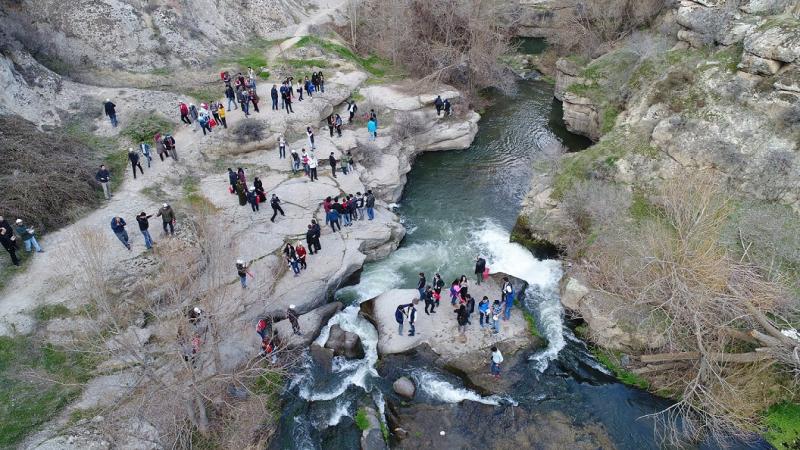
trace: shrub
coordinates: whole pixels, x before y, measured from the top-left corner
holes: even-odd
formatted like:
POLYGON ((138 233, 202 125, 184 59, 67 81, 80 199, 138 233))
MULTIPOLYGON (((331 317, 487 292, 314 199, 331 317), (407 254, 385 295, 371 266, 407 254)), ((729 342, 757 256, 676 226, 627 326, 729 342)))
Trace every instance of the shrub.
POLYGON ((370 423, 367 414, 366 410, 362 408, 363 409, 359 409, 354 419, 357 427, 362 431, 366 430, 370 427, 370 423))
POLYGON ((263 123, 256 120, 248 120, 240 122, 232 131, 235 141, 239 144, 243 144, 263 140, 265 132, 265 127, 263 123))
POLYGON ((361 142, 356 148, 351 151, 354 161, 359 163, 367 168, 371 168, 375 166, 383 153, 380 147, 373 142, 361 142))
POLYGON ((122 135, 127 137, 131 140, 133 144, 138 144, 142 142, 151 142, 154 135, 158 133, 171 132, 175 125, 163 116, 152 113, 150 114, 140 114, 134 117, 121 133, 122 135))
POLYGON ((427 126, 427 119, 422 115, 409 112, 401 112, 396 115, 392 129, 392 136, 398 141, 402 141, 409 138, 412 138, 418 134, 426 130, 427 126))

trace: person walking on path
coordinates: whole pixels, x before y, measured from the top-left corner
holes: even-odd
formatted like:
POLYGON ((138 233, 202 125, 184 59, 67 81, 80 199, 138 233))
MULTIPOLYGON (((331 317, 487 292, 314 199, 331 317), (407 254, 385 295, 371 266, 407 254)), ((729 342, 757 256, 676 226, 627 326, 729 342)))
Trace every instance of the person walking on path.
POLYGON ((191 125, 191 121, 189 118, 189 109, 187 105, 183 102, 181 100, 179 103, 179 109, 181 122, 182 122, 187 125, 191 125))
POLYGON ((479 315, 479 323, 482 330, 484 327, 489 325, 489 310, 490 306, 488 297, 485 295, 478 305, 479 315))
POLYGON ((301 270, 307 270, 307 265, 306 258, 307 252, 305 248, 300 241, 296 241, 295 250, 300 267, 301 270))
POLYGON ((474 271, 476 275, 476 284, 480 286, 486 267, 486 260, 479 256, 476 259, 475 269, 474 271))
POLYGON ((371 190, 367 190, 365 202, 368 216, 368 220, 374 220, 374 214, 375 198, 371 190))
POLYGON ((176 145, 175 139, 169 134, 165 134, 162 139, 162 142, 164 146, 165 152, 167 156, 172 157, 176 161, 178 161, 176 145))
POLYGON ((116 106, 108 97, 104 103, 104 107, 105 115, 109 117, 112 127, 117 127, 118 123, 116 116, 116 112, 115 110, 116 106))
POLYGON ((318 180, 317 170, 318 162, 316 158, 313 154, 310 154, 308 158, 309 176, 312 182, 316 180, 318 180))
POLYGON ((249 271, 248 266, 243 260, 239 259, 236 262, 236 268, 242 288, 247 288, 247 278, 248 274, 251 278, 254 278, 253 274, 249 271))
POLYGON ((451 104, 449 100, 450 99, 445 99, 443 103, 444 115, 446 117, 451 115, 451 104))
POLYGON ((417 311, 416 306, 420 299, 413 299, 411 303, 408 306, 408 315, 409 331, 408 336, 415 336, 415 332, 416 312, 417 311))
POLYGON ((169 204, 163 203, 162 207, 161 207, 156 215, 162 217, 163 226, 164 234, 168 233, 166 232, 169 227, 169 234, 174 236, 174 228, 176 220, 174 211, 169 204))
POLYGON ((515 293, 513 287, 512 283, 510 282, 508 277, 503 277, 502 296, 503 301, 504 305, 504 315, 503 320, 507 321, 510 319, 511 311, 513 307, 515 293))
POLYGON ((109 200, 111 196, 110 185, 110 173, 107 169, 105 165, 100 165, 99 169, 95 176, 96 181, 101 185, 106 200, 109 200))
POLYGON ((433 295, 433 291, 430 285, 427 285, 424 291, 423 297, 425 305, 424 310, 427 316, 431 313, 436 313, 435 308, 436 307, 433 295))
POLYGON ((441 115, 440 114, 443 108, 443 100, 442 100, 440 95, 437 95, 436 99, 434 101, 434 105, 437 113, 437 117, 441 115))
POLYGON ((153 216, 151 215, 147 215, 143 210, 136 218, 140 231, 144 239, 145 245, 148 250, 152 248, 153 242, 151 236, 149 232, 149 220, 147 220, 153 216))
POLYGON ((294 334, 298 335, 302 335, 299 324, 299 316, 296 310, 296 306, 292 303, 287 310, 287 317, 291 324, 294 334))
POLYGON ((139 153, 134 150, 133 148, 129 148, 128 153, 128 158, 131 164, 132 169, 133 173, 134 179, 136 179, 136 168, 138 167, 143 176, 143 169, 140 160, 139 153))
POLYGON ((238 180, 238 175, 231 169, 233 168, 228 168, 228 176, 230 188, 229 191, 232 195, 236 192, 235 191, 236 184, 238 180))
POLYGON ((461 304, 456 311, 458 330, 459 334, 464 335, 466 331, 466 326, 468 322, 468 311, 465 304, 461 304))
POLYGON ((336 165, 337 161, 334 155, 334 152, 331 152, 329 157, 329 161, 331 168, 332 176, 337 179, 336 172, 336 165))
POLYGON ((340 214, 338 210, 331 208, 327 215, 326 219, 329 224, 333 232, 335 233, 338 226, 338 230, 341 231, 340 214))
POLYGON ((314 134, 312 129, 309 125, 306 130, 307 137, 310 144, 311 150, 316 150, 314 134))
POLYGON ((148 168, 151 168, 152 157, 151 154, 151 149, 150 145, 145 142, 141 142, 139 148, 142 155, 146 158, 147 162, 148 168))
POLYGON ((342 136, 342 128, 343 122, 341 117, 338 113, 337 115, 336 113, 334 121, 334 126, 338 137, 341 138, 342 136))
POLYGON ((260 211, 259 204, 259 200, 258 195, 255 187, 251 187, 246 196, 247 200, 250 205, 253 212, 260 211))
POLYGON ((16 253, 17 249, 16 237, 10 227, 11 226, 0 226, 0 243, 9 254, 13 265, 20 266, 20 261, 16 253))
POLYGON ((285 159, 286 157, 286 142, 285 138, 281 135, 278 139, 279 159, 285 159))
POLYGON ((121 217, 117 216, 112 219, 111 224, 111 228, 114 233, 127 249, 131 251, 131 246, 129 242, 127 231, 125 230, 126 222, 121 217))
POLYGON ((370 119, 367 124, 367 126, 369 134, 369 141, 374 141, 377 137, 377 121, 370 119))
POLYGON ((417 289, 419 293, 419 298, 424 300, 425 296, 426 278, 424 273, 420 271, 417 287, 417 289))
POLYGON ((226 115, 226 111, 223 105, 218 103, 218 107, 217 114, 219 118, 219 122, 222 124, 225 129, 227 129, 226 115))
POLYGON ((501 369, 500 365, 504 360, 502 354, 496 346, 491 347, 491 360, 490 371, 493 376, 498 380, 501 376, 501 369))
POLYGON ((192 123, 193 121, 195 126, 194 125, 193 131, 197 131, 198 127, 199 124, 197 120, 199 116, 198 111, 195 105, 190 103, 189 108, 189 115, 191 119, 192 123))
POLYGON ((349 124, 352 124, 354 118, 357 112, 358 107, 355 101, 350 101, 348 105, 349 120, 348 121, 349 124))
POLYGON ((270 205, 273 211, 273 214, 270 220, 274 223, 275 222, 275 218, 280 211, 281 216, 286 216, 280 205, 281 202, 277 195, 273 193, 270 199, 270 205))
POLYGON ((260 99, 255 90, 256 89, 250 89, 248 92, 248 96, 251 102, 256 113, 260 113, 258 106, 258 103, 260 99))
POLYGON ((348 174, 349 164, 349 159, 350 159, 349 155, 345 154, 343 154, 340 158, 340 164, 342 169, 342 173, 346 175, 348 174))

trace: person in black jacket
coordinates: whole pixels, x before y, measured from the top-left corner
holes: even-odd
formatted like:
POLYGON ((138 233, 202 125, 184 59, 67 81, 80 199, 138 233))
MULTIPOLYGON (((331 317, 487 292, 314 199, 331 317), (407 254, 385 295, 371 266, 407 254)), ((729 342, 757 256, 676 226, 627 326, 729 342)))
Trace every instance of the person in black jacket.
POLYGON ((143 168, 140 162, 139 152, 135 152, 133 148, 129 148, 128 153, 128 158, 131 164, 133 172, 134 179, 136 179, 136 168, 138 167, 143 176, 143 168))
POLYGON ((152 217, 152 215, 148 215, 144 212, 142 212, 136 217, 139 227, 140 231, 144 237, 145 245, 147 249, 152 249, 153 242, 149 232, 149 223, 148 219, 152 217))
POLYGON ((277 196, 276 194, 272 194, 270 201, 270 204, 273 210, 273 214, 270 220, 274 223, 275 219, 279 211, 281 215, 281 216, 285 216, 284 212, 280 206, 280 200, 277 196))
POLYGON ((475 306, 475 302, 471 295, 467 295, 466 307, 467 313, 467 317, 466 322, 471 325, 470 317, 473 312, 474 314, 475 306))
POLYGON ((236 109, 236 105, 237 101, 236 99, 236 95, 233 88, 228 84, 225 91, 225 95, 228 101, 228 106, 227 110, 230 111, 236 109))
POLYGON ((433 291, 430 285, 427 285, 424 291, 425 313, 428 315, 431 313, 435 313, 435 307, 436 307, 433 295, 433 291))
POLYGON ((336 173, 336 165, 337 161, 335 157, 333 152, 331 152, 329 157, 329 161, 331 168, 333 178, 337 178, 336 173))
POLYGON ((110 187, 110 173, 107 169, 105 165, 100 165, 99 169, 95 176, 96 181, 102 186, 105 198, 108 200, 111 196, 110 187))
POLYGON ((312 226, 313 225, 308 225, 308 230, 306 233, 306 239, 310 255, 314 255, 320 249, 319 240, 312 226))
POLYGON ((458 329, 459 333, 463 335, 466 330, 466 326, 468 322, 468 312, 466 306, 462 303, 456 312, 457 317, 458 329))
POLYGON ((302 335, 299 324, 299 315, 298 315, 294 305, 293 304, 288 307, 287 313, 287 317, 291 324, 294 334, 298 335, 302 335))
POLYGON ((229 192, 233 195, 237 194, 236 193, 235 188, 236 188, 236 184, 238 180, 238 174, 231 169, 233 168, 228 168, 228 174, 230 187, 229 192))
POLYGON ((246 193, 246 197, 247 201, 250 205, 253 212, 260 211, 258 194, 255 187, 251 187, 249 191, 246 193))
POLYGON ((443 108, 443 101, 441 98, 441 96, 437 95, 436 99, 434 101, 434 105, 438 116, 440 115, 441 111, 443 108))
POLYGON ((17 245, 16 237, 9 223, 0 215, 0 245, 2 245, 10 255, 12 262, 15 266, 20 266, 20 261, 16 255, 17 245))
POLYGON ((116 106, 108 97, 104 103, 104 109, 105 113, 109 118, 113 127, 117 127, 118 123, 116 116, 115 108, 116 106))
POLYGON ((420 271, 418 282, 417 289, 419 293, 419 297, 422 301, 425 297, 425 293, 426 281, 425 274, 421 272, 420 271))
POLYGON ((476 280, 477 285, 480 285, 486 268, 486 260, 479 256, 476 259, 475 269, 474 272, 475 272, 477 281, 476 280))
POLYGON ((371 190, 367 190, 367 193, 365 198, 365 202, 367 210, 368 220, 374 220, 374 212, 375 198, 371 190))
POLYGON ((416 309, 415 305, 420 301, 418 299, 414 299, 410 305, 409 303, 408 311, 408 315, 409 331, 408 336, 415 336, 416 309))
POLYGON ((274 83, 273 86, 270 92, 271 96, 272 104, 272 110, 279 110, 278 105, 278 101, 279 97, 277 87, 274 83))

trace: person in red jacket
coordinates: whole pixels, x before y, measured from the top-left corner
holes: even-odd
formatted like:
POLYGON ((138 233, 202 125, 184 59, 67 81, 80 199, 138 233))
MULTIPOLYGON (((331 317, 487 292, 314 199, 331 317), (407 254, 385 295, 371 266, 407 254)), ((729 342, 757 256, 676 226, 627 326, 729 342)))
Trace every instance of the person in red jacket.
POLYGON ((182 122, 189 125, 193 122, 189 119, 189 109, 187 105, 183 102, 179 102, 179 107, 181 119, 182 122))
POLYGON ((307 267, 306 260, 306 256, 307 252, 305 248, 302 244, 301 241, 297 241, 295 248, 295 253, 299 260, 301 270, 305 270, 307 267))

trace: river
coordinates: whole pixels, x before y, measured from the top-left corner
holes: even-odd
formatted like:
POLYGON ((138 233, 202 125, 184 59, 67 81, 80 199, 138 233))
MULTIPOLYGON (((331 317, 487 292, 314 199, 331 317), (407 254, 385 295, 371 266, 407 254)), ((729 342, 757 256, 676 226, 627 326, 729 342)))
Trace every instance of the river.
MULTIPOLYGON (((384 399, 392 397, 391 383, 398 375, 410 375, 424 387, 413 401, 438 407, 436 415, 456 417, 457 424, 445 430, 465 438, 465 447, 506 448, 540 441, 542 448, 603 448, 638 449, 659 448, 652 420, 642 417, 668 407, 669 401, 620 383, 607 374, 565 324, 557 287, 563 270, 559 260, 537 260, 524 248, 508 240, 538 159, 557 152, 582 150, 590 142, 567 132, 560 121, 560 105, 552 99, 552 85, 541 81, 523 81, 513 97, 497 96, 493 105, 484 112, 477 137, 470 149, 422 154, 413 164, 398 212, 409 232, 398 250, 383 260, 365 265, 358 284, 341 289, 336 298, 352 305, 395 287, 414 288, 418 272, 443 274, 446 284, 463 273, 470 274, 476 254, 487 256, 491 270, 507 272, 529 282, 524 305, 537 319, 539 327, 550 343, 545 351, 528 351, 527 362, 511 370, 525 371, 525 378, 503 397, 482 395, 465 387, 457 376, 433 370, 424 358, 406 357, 379 364, 375 348, 378 335, 371 324, 357 315, 357 306, 350 306, 330 320, 361 336, 367 355, 363 360, 348 361, 335 358, 332 376, 325 374, 307 358, 305 367, 293 378, 284 396, 284 412, 273 448, 320 449, 357 449, 360 432, 352 420, 361 404, 385 410, 384 399), (526 436, 527 441, 497 440, 493 427, 502 425, 504 437, 526 436)), ((328 327, 324 328, 318 342, 325 343, 328 327)), ((703 443, 696 448, 716 448, 712 443, 703 443)))

